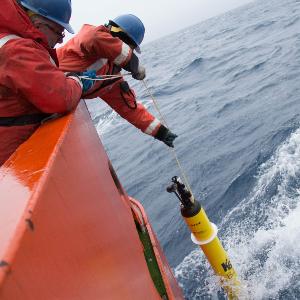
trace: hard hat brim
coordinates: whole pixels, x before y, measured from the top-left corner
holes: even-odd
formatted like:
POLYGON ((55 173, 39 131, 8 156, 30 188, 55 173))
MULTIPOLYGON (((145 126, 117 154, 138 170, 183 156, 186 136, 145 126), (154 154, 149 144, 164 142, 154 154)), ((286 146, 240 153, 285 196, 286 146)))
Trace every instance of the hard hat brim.
POLYGON ((58 23, 65 28, 69 33, 74 34, 75 32, 73 28, 72 28, 70 24, 62 23, 58 23))
POLYGON ((68 31, 69 33, 74 34, 75 32, 71 26, 70 24, 58 21, 53 18, 52 18, 48 16, 43 16, 46 18, 47 18, 55 23, 60 25, 68 31))
POLYGON ((139 54, 141 54, 141 50, 139 46, 137 46, 134 50, 139 54))

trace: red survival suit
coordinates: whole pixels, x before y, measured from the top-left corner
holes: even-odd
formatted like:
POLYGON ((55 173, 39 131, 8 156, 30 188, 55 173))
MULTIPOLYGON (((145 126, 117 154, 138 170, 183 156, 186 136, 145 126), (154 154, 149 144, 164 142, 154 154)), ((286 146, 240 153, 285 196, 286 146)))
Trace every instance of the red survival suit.
POLYGON ((45 36, 33 26, 27 15, 16 2, 15 0, 1 0, 0 19, 0 167, 24 140, 25 141, 35 130, 39 125, 40 120, 27 122, 26 125, 18 124, 16 127, 15 123, 22 123, 26 117, 39 119, 43 114, 64 113, 69 111, 76 106, 80 99, 82 91, 80 84, 71 78, 67 78, 57 67, 57 59, 55 50, 48 48, 48 44, 45 36))
MULTIPOLYGON (((90 70, 96 70, 97 75, 105 75, 120 74, 120 70, 130 63, 133 56, 133 52, 131 48, 117 37, 113 37, 108 29, 104 26, 100 26, 96 27, 91 25, 84 25, 79 32, 63 46, 57 49, 57 53, 61 71, 80 72, 90 70)), ((99 97, 105 101, 109 105, 121 116, 145 133, 154 136, 162 124, 152 115, 151 115, 141 103, 136 102, 135 93, 123 79, 107 81, 97 81, 91 90, 84 94, 82 98, 89 99, 99 97)))

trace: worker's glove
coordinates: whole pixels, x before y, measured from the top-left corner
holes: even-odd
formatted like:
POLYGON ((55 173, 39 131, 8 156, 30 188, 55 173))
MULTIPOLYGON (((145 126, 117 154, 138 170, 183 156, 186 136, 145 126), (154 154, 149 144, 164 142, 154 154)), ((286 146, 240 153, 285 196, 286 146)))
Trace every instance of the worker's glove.
POLYGON ((155 138, 163 142, 168 146, 174 148, 174 146, 173 142, 177 137, 177 135, 173 133, 167 128, 163 125, 161 125, 158 131, 154 137, 155 138))
POLYGON ((146 76, 146 72, 145 67, 144 67, 140 64, 139 64, 137 72, 132 74, 132 77, 137 80, 143 80, 146 76))
POLYGON ((82 92, 84 93, 91 89, 96 81, 90 79, 96 79, 96 72, 95 70, 91 70, 91 71, 80 72, 74 73, 76 72, 70 72, 65 75, 68 77, 70 77, 80 82, 82 86, 82 92), (90 78, 88 79, 82 78, 84 77, 90 78))
POLYGON ((83 93, 84 93, 91 89, 95 83, 95 81, 90 79, 95 79, 96 77, 96 71, 94 70, 89 70, 91 71, 87 71, 79 73, 80 78, 83 86, 82 91, 83 89, 83 93), (81 77, 86 77, 89 79, 85 79, 81 77))

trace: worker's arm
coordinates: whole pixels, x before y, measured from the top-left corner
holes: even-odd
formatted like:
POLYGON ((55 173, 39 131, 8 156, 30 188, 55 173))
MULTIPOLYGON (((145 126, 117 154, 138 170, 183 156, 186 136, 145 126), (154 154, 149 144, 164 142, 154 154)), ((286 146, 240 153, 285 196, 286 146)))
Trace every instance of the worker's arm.
POLYGON ((116 83, 109 88, 109 92, 101 94, 101 98, 110 106, 122 117, 139 129, 145 133, 154 136, 158 130, 161 124, 142 104, 136 101, 135 94, 133 90, 129 88, 128 83, 122 80, 116 83))
POLYGON ((93 56, 101 58, 105 58, 127 71, 131 72, 134 74, 138 73, 139 63, 138 57, 134 54, 132 49, 125 43, 117 37, 113 37, 109 31, 105 26, 100 26, 98 27, 91 27, 90 30, 86 31, 85 34, 80 37, 80 48, 84 55, 89 56, 93 56))
POLYGON ((136 127, 145 133, 150 135, 159 140, 163 142, 170 147, 174 147, 173 143, 177 136, 178 135, 174 134, 167 128, 146 109, 141 103, 137 102, 134 91, 130 89, 126 81, 122 81, 116 83, 109 91, 108 93, 102 93, 101 98, 117 112, 121 116, 136 127))
POLYGON ((29 39, 22 38, 11 41, 1 49, 1 55, 4 59, 4 68, 5 72, 1 74, 1 83, 12 90, 17 94, 19 94, 41 111, 47 113, 63 113, 72 110, 78 103, 81 97, 82 89, 80 81, 75 78, 69 78, 61 71, 57 67, 43 47, 37 43, 29 39))

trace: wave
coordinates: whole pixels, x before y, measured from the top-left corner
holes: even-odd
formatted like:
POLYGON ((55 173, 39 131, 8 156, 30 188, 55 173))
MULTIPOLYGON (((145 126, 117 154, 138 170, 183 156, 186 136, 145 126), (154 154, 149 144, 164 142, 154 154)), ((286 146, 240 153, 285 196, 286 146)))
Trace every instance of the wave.
POLYGON ((240 109, 248 104, 249 104, 249 98, 248 100, 246 96, 245 98, 239 98, 232 101, 223 105, 216 113, 216 117, 219 118, 223 116, 225 114, 233 113, 240 109))
POLYGON ((182 77, 180 76, 190 75, 191 72, 196 71, 200 71, 200 67, 203 65, 204 59, 205 58, 200 57, 195 59, 186 66, 178 70, 173 77, 173 78, 182 77))
POLYGON ((98 135, 103 135, 103 134, 108 132, 111 128, 113 123, 119 118, 120 118, 118 114, 114 111, 110 110, 98 116, 97 116, 93 121, 96 126, 96 128, 98 135))
POLYGON ((271 20, 273 21, 264 21, 260 23, 253 26, 252 25, 252 30, 255 31, 261 31, 261 30, 269 27, 275 24, 277 22, 275 21, 271 20))
POLYGON ((290 18, 287 22, 287 24, 285 24, 284 28, 287 28, 296 24, 299 23, 300 19, 300 17, 298 16, 297 16, 290 18))
POLYGON ((253 73, 258 71, 263 68, 266 63, 266 61, 262 61, 262 62, 257 63, 254 65, 248 68, 247 69, 242 69, 243 68, 243 66, 239 67, 243 70, 240 71, 234 74, 232 78, 228 81, 228 84, 232 82, 234 82, 249 75, 253 74, 253 73))

